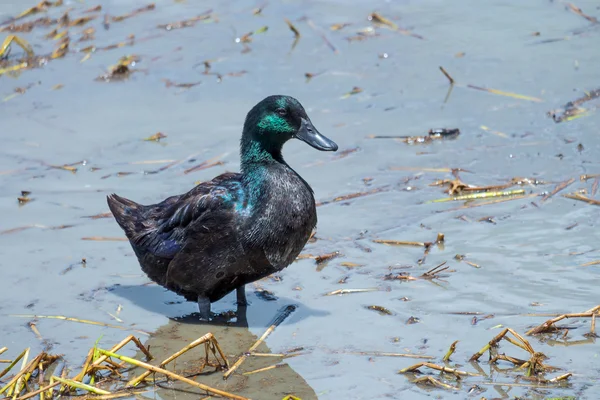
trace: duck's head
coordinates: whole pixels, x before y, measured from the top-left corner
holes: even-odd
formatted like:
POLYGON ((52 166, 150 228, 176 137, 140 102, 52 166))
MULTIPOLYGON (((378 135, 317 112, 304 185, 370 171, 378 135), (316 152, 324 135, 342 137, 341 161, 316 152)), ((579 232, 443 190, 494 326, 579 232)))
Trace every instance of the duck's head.
POLYGON ((339 148, 336 143, 319 133, 312 123, 299 101, 289 96, 279 95, 274 95, 265 98, 251 109, 246 117, 242 139, 242 153, 250 151, 251 147, 258 147, 276 158, 281 157, 281 149, 284 143, 293 138, 298 139, 321 151, 335 151, 339 148))

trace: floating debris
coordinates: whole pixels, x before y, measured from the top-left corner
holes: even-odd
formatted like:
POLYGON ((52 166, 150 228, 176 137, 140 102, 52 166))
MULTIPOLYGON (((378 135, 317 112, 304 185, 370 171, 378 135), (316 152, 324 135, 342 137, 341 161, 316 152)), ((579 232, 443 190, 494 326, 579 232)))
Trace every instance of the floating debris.
POLYGON ((473 200, 478 199, 482 199, 496 197, 500 197, 521 195, 525 194, 525 190, 521 189, 515 189, 517 190, 503 191, 491 191, 461 195, 451 197, 432 200, 427 201, 424 203, 437 203, 453 201, 473 200))
POLYGON ((166 24, 161 24, 156 27, 162 29, 169 31, 188 27, 192 27, 196 25, 196 23, 203 21, 210 22, 215 20, 212 14, 212 10, 209 10, 195 17, 185 20, 170 23, 166 24))
POLYGON ((389 190, 389 186, 385 186, 377 188, 368 191, 362 192, 358 192, 342 196, 336 197, 331 200, 327 200, 317 203, 316 206, 321 206, 342 201, 353 199, 366 196, 383 192, 389 190))
POLYGON ((582 313, 563 314, 555 318, 551 319, 536 327, 526 332, 526 335, 534 335, 542 333, 551 332, 561 329, 555 325, 557 321, 558 322, 564 319, 573 318, 592 318, 592 326, 590 332, 591 335, 596 335, 595 330, 595 319, 597 316, 600 317, 600 305, 593 308, 582 313))
POLYGON ((570 179, 565 181, 559 184, 549 193, 544 196, 541 200, 543 202, 567 187, 568 186, 572 184, 576 180, 573 178, 570 179))
POLYGON ((452 129, 444 128, 439 129, 430 129, 427 136, 408 136, 402 135, 398 136, 384 135, 371 135, 367 137, 374 139, 401 139, 404 143, 409 144, 428 144, 434 141, 444 139, 456 139, 460 134, 460 130, 456 128, 452 129))
POLYGON ((366 309, 378 312, 380 315, 387 316, 391 316, 395 314, 383 306, 373 305, 369 305, 371 306, 365 306, 366 309))
POLYGON ((0 46, 0 59, 7 57, 10 52, 10 46, 13 42, 22 48, 26 52, 29 57, 33 57, 34 53, 32 48, 30 44, 26 40, 19 37, 15 35, 8 35, 0 46))
POLYGON ((380 290, 376 288, 368 288, 366 289, 340 289, 324 294, 324 296, 344 295, 347 294, 360 293, 378 291, 380 290))
POLYGON ((246 359, 248 356, 248 354, 254 352, 258 347, 290 314, 296 310, 297 306, 293 305, 288 305, 277 315, 269 327, 257 341, 250 347, 248 351, 238 358, 238 360, 223 374, 223 379, 227 379, 246 359))
POLYGON ((439 66, 439 68, 441 71, 446 77, 449 81, 450 85, 454 85, 455 81, 454 80, 446 70, 441 66, 439 66))
MULTIPOLYGON (((466 372, 444 366, 439 365, 427 362, 422 362, 403 369, 397 372, 403 374, 410 372, 418 372, 419 368, 423 368, 424 367, 432 369, 439 371, 443 373, 448 373, 453 375, 466 376, 482 376, 479 374, 466 372)), ((454 345, 458 342, 454 342, 453 345, 454 345)))
POLYGON ((519 94, 510 92, 507 92, 495 89, 481 87, 473 85, 468 84, 466 87, 477 90, 482 91, 488 92, 494 94, 518 99, 531 101, 536 102, 543 102, 543 100, 539 98, 519 94))
POLYGON ((152 3, 145 6, 132 11, 130 13, 119 16, 114 16, 111 18, 112 22, 120 22, 124 20, 132 17, 144 12, 151 11, 155 9, 155 5, 156 4, 152 3))
POLYGON ((135 55, 130 55, 121 58, 117 64, 112 66, 108 68, 108 73, 100 76, 95 79, 98 81, 103 81, 107 82, 118 81, 123 80, 128 78, 132 72, 133 72, 131 68, 135 66, 139 60, 139 57, 135 55))
MULTIPOLYGON (((590 91, 585 93, 585 96, 579 98, 571 102, 569 102, 561 109, 549 111, 547 114, 549 116, 557 123, 565 121, 570 121, 574 119, 582 117, 590 114, 590 110, 580 107, 584 103, 595 99, 600 98, 600 88, 590 91)), ((596 106, 595 108, 596 110, 600 106, 596 106)))
POLYGON ((456 346, 459 341, 457 340, 450 345, 448 352, 445 355, 442 360, 446 363, 450 361, 450 357, 453 355, 456 350, 456 346))
POLYGON ((351 91, 345 94, 340 98, 345 99, 351 96, 362 92, 364 90, 361 88, 356 86, 354 87, 353 87, 351 91))
POLYGON ((330 26, 330 30, 335 31, 341 30, 342 29, 353 24, 349 23, 338 23, 330 26))
POLYGON ((571 3, 567 3, 567 6, 569 10, 578 15, 584 18, 590 22, 594 24, 598 24, 599 22, 597 18, 587 15, 578 7, 574 5, 571 3))
POLYGON ((159 142, 160 140, 165 138, 167 137, 169 137, 161 132, 157 132, 157 133, 148 137, 143 139, 145 141, 152 141, 159 142))
POLYGON ((388 19, 376 12, 373 12, 366 18, 373 23, 378 25, 387 27, 393 30, 398 30, 398 26, 394 23, 388 19))

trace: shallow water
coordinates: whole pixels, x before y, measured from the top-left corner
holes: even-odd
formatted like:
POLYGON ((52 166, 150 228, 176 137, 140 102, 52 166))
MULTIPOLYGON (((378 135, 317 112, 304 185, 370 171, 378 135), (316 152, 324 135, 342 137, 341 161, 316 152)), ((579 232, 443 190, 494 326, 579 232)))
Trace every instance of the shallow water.
MULTIPOLYGON (((102 1, 103 13, 88 25, 96 27, 94 45, 106 46, 136 35, 135 45, 95 53, 85 62, 77 51, 91 43, 75 41, 83 27, 72 28, 71 53, 40 68, 0 78, 2 141, 0 152, 0 267, 3 275, 0 296, 0 347, 9 346, 8 359, 30 345, 35 353, 47 343, 77 366, 98 337, 106 348, 120 341, 131 329, 165 333, 174 317, 196 312, 196 306, 147 282, 127 242, 82 240, 87 237, 123 238, 123 233, 112 218, 91 219, 86 217, 109 211, 104 197, 113 192, 146 204, 189 190, 195 183, 238 168, 238 141, 245 113, 264 96, 280 92, 300 99, 318 130, 340 144, 339 154, 319 153, 299 142, 286 144, 285 159, 311 184, 319 201, 384 187, 380 193, 319 206, 318 240, 308 245, 303 253, 315 255, 338 251, 343 255, 317 267, 313 259, 299 260, 280 274, 281 280, 266 279, 257 285, 276 294, 277 301, 262 301, 249 286, 248 328, 231 328, 248 339, 226 353, 238 354, 263 333, 279 309, 293 303, 299 307, 265 342, 273 352, 304 346, 307 354, 284 360, 319 398, 465 398, 473 384, 486 391, 473 396, 542 398, 554 396, 593 397, 600 388, 597 342, 566 346, 586 338, 590 321, 569 319, 569 339, 528 337, 534 349, 549 356, 547 363, 563 370, 546 374, 547 379, 568 371, 574 373, 567 388, 535 388, 493 369, 484 354, 479 365, 487 376, 466 378, 455 391, 419 387, 397 371, 419 361, 414 359, 355 354, 359 351, 428 354, 438 364, 453 340, 460 340, 451 365, 470 372, 478 372, 467 360, 505 326, 522 333, 548 319, 524 314, 581 312, 598 305, 598 266, 580 266, 599 258, 595 227, 599 220, 596 206, 561 197, 584 187, 590 191, 593 181, 581 182, 579 175, 598 173, 600 113, 557 124, 545 114, 599 86, 600 28, 554 1, 445 3, 440 1, 364 2, 353 1, 269 2, 260 17, 251 15, 258 3, 157 1, 156 9, 102 28, 103 14, 120 15, 147 4, 141 1, 102 1), (529 195, 549 192, 559 183, 574 177, 572 185, 543 202, 540 196, 464 209, 461 202, 425 203, 447 195, 430 183, 453 176, 433 169, 462 168, 461 179, 469 184, 496 185, 517 177, 542 180, 549 184, 523 187, 529 195), (414 146, 388 139, 371 139, 368 135, 426 135, 429 128, 460 128, 458 139, 414 146), (351 42, 344 39, 371 25, 366 18, 374 9, 423 40, 379 27, 380 36, 351 42), (128 81, 106 83, 93 80, 121 57, 134 53, 141 58, 128 81), (417 276, 445 261, 452 268, 441 281, 383 281, 392 266, 417 276), (440 231, 447 237, 443 248, 433 247, 422 266, 423 248, 374 244, 373 239, 432 241, 440 231), (167 32, 155 26, 196 16, 211 8, 220 21, 167 32), (38 340, 27 324, 32 318, 14 314, 76 317, 122 326, 125 330, 39 317, 37 327, 45 341, 38 340), (538 102, 473 90, 468 84, 536 97, 538 102), (233 39, 267 24, 269 31, 254 35, 248 51, 233 39), (185 170, 207 160, 221 160, 224 164, 185 175, 185 170), (336 289, 379 288, 373 292, 323 297, 336 289), (283 19, 291 19, 303 35, 291 52, 293 36, 283 19), (446 103, 448 81, 437 68, 441 65, 458 81, 446 103), (75 173, 48 167, 86 161, 75 173), (203 82, 189 89, 165 86, 164 78, 177 83, 203 82), (158 144, 141 140, 160 131, 169 136, 158 144), (477 312, 494 317, 472 324, 473 316, 455 313, 477 312), (394 315, 381 315, 364 307, 371 305, 386 307, 394 315), (33 200, 20 207, 16 199, 24 189, 33 200), (204 75, 204 60, 214 60, 211 71, 224 76, 204 75), (331 23, 353 23, 339 31, 329 31, 331 23), (15 88, 32 85, 24 94, 9 98, 15 88), (321 30, 338 52, 334 54, 319 34, 321 30), (481 268, 453 259, 459 253, 481 268), (363 92, 343 98, 356 85, 363 92), (320 31, 297 19, 306 16, 320 31), (121 304, 120 323, 111 318, 121 304), (306 83, 305 72, 320 74, 306 83), (351 269, 342 265, 344 261, 362 265, 351 269), (155 174, 147 174, 177 161, 181 161, 155 174), (406 324, 410 316, 419 318, 419 323, 406 324), (341 159, 344 150, 359 148, 341 159)), ((56 44, 43 38, 51 28, 37 28, 25 35, 38 55, 50 53, 56 44)), ((17 14, 35 2, 5 1, 0 8, 0 21, 17 14)), ((177 351, 183 344, 157 333, 140 339, 163 344, 164 355, 177 351)), ((69 6, 74 16, 97 3, 71 3, 48 12, 56 18, 69 6)), ((597 1, 579 1, 576 5, 589 15, 600 17, 597 1)), ((216 312, 234 309, 234 294, 213 305, 216 312)), ((504 342, 499 351, 524 359, 527 354, 504 342)), ((208 331, 184 327, 189 342, 208 331)), ((12 58, 22 51, 13 45, 12 58)))

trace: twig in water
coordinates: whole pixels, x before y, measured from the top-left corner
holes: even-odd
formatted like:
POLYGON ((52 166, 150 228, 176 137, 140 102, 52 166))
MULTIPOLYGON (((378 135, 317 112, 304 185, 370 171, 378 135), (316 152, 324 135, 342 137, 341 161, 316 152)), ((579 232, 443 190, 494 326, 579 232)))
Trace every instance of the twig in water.
POLYGON ((445 69, 441 66, 439 66, 439 68, 441 71, 446 77, 449 80, 450 84, 450 85, 454 85, 455 81, 454 80, 445 69))
POLYGON ((456 340, 451 344, 449 349, 445 356, 443 357, 443 361, 447 363, 450 359, 451 355, 455 352, 457 343, 460 341, 456 340))
POLYGON ((273 322, 261 337, 250 347, 248 351, 241 356, 234 364, 232 367, 227 370, 223 376, 223 379, 227 379, 245 360, 248 356, 247 354, 252 352, 275 330, 277 326, 281 324, 290 314, 296 310, 297 306, 293 305, 288 305, 274 320, 273 322))
POLYGON ((243 400, 249 400, 244 397, 239 396, 210 387, 161 368, 124 356, 101 349, 97 349, 100 353, 109 357, 117 358, 128 363, 157 373, 161 373, 169 377, 191 385, 211 393, 232 399, 243 400))
POLYGON ((576 194, 566 194, 562 196, 564 197, 576 200, 587 202, 588 204, 595 205, 600 205, 600 201, 595 199, 593 199, 584 195, 579 193, 574 193, 576 194))
POLYGON ((559 328, 555 326, 555 323, 568 318, 592 318, 595 325, 595 316, 600 313, 600 305, 599 305, 591 309, 582 313, 564 314, 557 317, 549 320, 538 326, 526 332, 526 335, 533 335, 546 332, 553 331, 559 329, 559 328))
MULTIPOLYGON (((223 364, 219 363, 220 367, 228 369, 229 367, 229 363, 217 341, 214 337, 212 333, 208 333, 189 344, 160 363, 158 367, 162 368, 169 363, 188 351, 202 344, 205 344, 205 365, 206 363, 208 366, 209 346, 218 363, 217 351, 223 360, 223 364)), ((153 372, 147 371, 139 376, 130 380, 126 386, 136 386, 153 372)))
POLYGON ((415 379, 411 382, 418 384, 427 384, 443 388, 448 390, 452 390, 456 391, 460 389, 458 388, 442 382, 436 379, 431 376, 424 376, 415 379))
POLYGON ((549 198, 556 194, 560 191, 564 189, 568 186, 572 184, 576 180, 573 178, 569 179, 569 180, 562 182, 556 186, 554 190, 551 192, 545 195, 541 200, 543 202, 547 200, 549 198))
POLYGON ((399 371, 399 373, 416 372, 420 367, 425 367, 447 373, 450 373, 459 376, 480 376, 479 374, 471 373, 435 364, 427 362, 422 362, 403 369, 399 371))
POLYGON ((377 291, 380 289, 374 288, 368 288, 366 289, 340 289, 324 294, 324 296, 344 295, 345 294, 357 293, 370 292, 377 291))

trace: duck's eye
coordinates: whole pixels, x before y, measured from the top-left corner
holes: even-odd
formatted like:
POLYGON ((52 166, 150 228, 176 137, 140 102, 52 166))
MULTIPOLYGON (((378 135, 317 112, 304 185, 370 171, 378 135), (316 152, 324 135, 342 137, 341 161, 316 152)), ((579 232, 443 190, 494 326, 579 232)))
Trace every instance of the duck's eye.
POLYGON ((280 108, 275 111, 281 116, 284 117, 287 115, 287 110, 283 108, 280 108))

